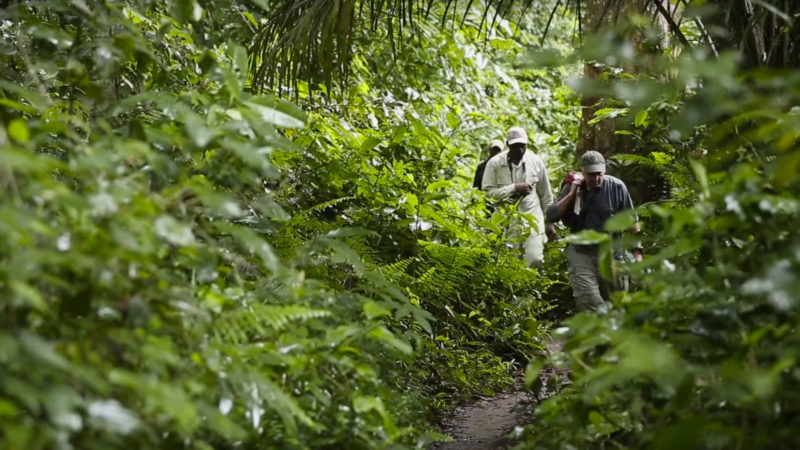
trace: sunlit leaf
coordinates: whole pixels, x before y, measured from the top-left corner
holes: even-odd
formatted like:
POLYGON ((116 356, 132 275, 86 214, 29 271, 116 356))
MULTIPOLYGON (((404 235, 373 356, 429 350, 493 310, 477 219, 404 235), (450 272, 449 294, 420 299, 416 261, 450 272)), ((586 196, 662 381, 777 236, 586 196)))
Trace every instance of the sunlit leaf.
POLYGON ((17 119, 9 123, 6 129, 8 136, 17 141, 22 143, 30 141, 30 132, 26 124, 23 120, 17 119))

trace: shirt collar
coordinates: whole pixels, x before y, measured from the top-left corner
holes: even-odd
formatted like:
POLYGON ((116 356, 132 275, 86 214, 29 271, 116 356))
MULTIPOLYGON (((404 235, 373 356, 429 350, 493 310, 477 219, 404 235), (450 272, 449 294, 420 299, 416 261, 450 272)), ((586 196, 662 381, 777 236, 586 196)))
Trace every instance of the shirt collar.
MULTIPOLYGON (((514 167, 520 167, 530 158, 529 154, 529 150, 526 149, 522 156, 519 163, 514 167)), ((502 159, 501 160, 503 165, 506 166, 514 166, 514 164, 509 162, 509 158, 508 151, 506 151, 506 152, 502 159)))

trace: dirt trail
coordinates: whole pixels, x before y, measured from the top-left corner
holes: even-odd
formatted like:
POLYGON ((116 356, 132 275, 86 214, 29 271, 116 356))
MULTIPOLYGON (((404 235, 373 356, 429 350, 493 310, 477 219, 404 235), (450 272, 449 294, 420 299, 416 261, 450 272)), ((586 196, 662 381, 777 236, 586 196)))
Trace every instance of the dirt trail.
POLYGON ((476 403, 457 410, 446 432, 455 438, 453 442, 440 444, 437 448, 447 450, 472 450, 501 449, 506 447, 509 443, 506 437, 518 424, 522 423, 525 404, 529 404, 530 398, 527 393, 518 392, 501 394, 490 398, 483 399, 476 403))
MULTIPOLYGON (((562 385, 568 383, 568 378, 566 373, 549 368, 544 368, 540 374, 545 388, 540 392, 536 394, 525 392, 520 385, 515 392, 503 393, 491 397, 483 398, 472 404, 459 408, 446 423, 444 431, 454 438, 453 442, 437 444, 436 448, 442 450, 493 450, 504 449, 513 443, 508 437, 515 427, 528 423, 532 420, 531 412, 534 407, 533 404, 542 401, 554 393, 546 391, 547 379, 558 374, 562 385)), ((548 345, 548 353, 552 354, 560 351, 563 344, 559 341, 550 341, 548 345)))

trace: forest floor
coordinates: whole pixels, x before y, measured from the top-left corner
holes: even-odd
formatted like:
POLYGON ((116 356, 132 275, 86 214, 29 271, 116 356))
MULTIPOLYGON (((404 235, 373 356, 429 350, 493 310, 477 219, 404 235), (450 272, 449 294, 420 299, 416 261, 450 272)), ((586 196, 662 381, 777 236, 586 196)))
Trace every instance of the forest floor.
MULTIPOLYGON (((543 388, 537 393, 525 389, 520 375, 513 391, 498 394, 491 397, 483 397, 471 404, 459 408, 445 421, 444 432, 454 438, 452 442, 438 444, 437 450, 495 450, 509 448, 514 442, 510 436, 515 428, 530 423, 534 420, 533 413, 536 404, 556 393, 548 390, 548 386, 552 386, 552 382, 548 383, 549 378, 558 376, 559 389, 570 382, 568 373, 551 367, 546 367, 539 373, 543 388)), ((549 355, 559 352, 563 344, 562 341, 551 340, 548 344, 549 355)))

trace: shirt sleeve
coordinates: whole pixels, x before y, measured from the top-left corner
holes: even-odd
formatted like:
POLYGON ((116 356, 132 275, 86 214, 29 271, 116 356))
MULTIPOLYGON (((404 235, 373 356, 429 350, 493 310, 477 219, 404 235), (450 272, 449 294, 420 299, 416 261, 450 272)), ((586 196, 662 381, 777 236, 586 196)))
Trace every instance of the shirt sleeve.
POLYGON ((550 223, 558 222, 560 219, 560 215, 555 205, 568 194, 570 189, 570 185, 568 184, 563 187, 558 196, 557 199, 548 206, 545 211, 545 222, 550 223))
POLYGON ((486 192, 488 196, 497 200, 505 199, 511 197, 515 190, 514 184, 500 185, 498 174, 498 171, 503 167, 498 164, 496 159, 492 158, 486 165, 483 178, 482 189, 486 192))
POLYGON ((553 203, 553 195, 548 175, 544 163, 540 161, 539 180, 536 187, 540 202, 541 207, 543 212, 547 210, 553 203))
MULTIPOLYGON (((630 194, 625 185, 621 185, 620 188, 620 193, 619 193, 621 204, 620 210, 630 209, 634 209, 634 205, 630 194)), ((634 215, 636 220, 638 221, 638 216, 634 215)))
POLYGON ((487 163, 486 161, 480 163, 477 167, 473 182, 473 187, 477 189, 481 189, 481 185, 483 177, 487 163))
MULTIPOLYGON (((629 209, 634 210, 634 205, 631 197, 627 188, 624 184, 620 186, 621 206, 620 210, 624 210, 629 209)), ((642 244, 640 240, 635 240, 633 247, 635 249, 642 249, 642 244)), ((638 215, 634 213, 634 219, 636 223, 639 220, 638 215)))

